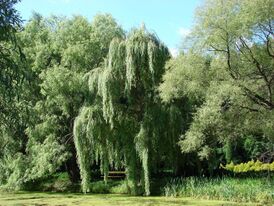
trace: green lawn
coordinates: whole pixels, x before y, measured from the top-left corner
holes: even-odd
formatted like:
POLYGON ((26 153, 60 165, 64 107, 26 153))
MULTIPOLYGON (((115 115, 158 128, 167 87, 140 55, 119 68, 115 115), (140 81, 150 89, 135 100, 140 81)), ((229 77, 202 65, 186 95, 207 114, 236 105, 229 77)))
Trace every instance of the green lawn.
MULTIPOLYGON (((96 194, 88 195, 78 194, 47 193, 2 193, 0 196, 0 206, 70 206, 74 205, 85 206, 145 206, 177 206, 188 205, 195 206, 202 205, 213 206, 221 205, 219 206, 232 205, 248 205, 230 202, 223 201, 201 200, 196 200, 189 198, 156 197, 138 197, 122 195, 105 194, 95 195, 96 194)), ((254 204, 247 204, 250 205, 256 205, 254 204)))

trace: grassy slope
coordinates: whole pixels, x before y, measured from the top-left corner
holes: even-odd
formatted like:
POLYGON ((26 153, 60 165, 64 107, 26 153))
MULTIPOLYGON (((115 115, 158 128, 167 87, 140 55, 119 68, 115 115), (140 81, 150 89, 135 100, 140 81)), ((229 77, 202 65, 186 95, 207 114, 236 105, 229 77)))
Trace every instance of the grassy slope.
MULTIPOLYGON (((222 206, 229 205, 247 205, 243 204, 223 201, 201 200, 194 200, 190 198, 186 198, 146 197, 137 197, 122 195, 115 195, 111 194, 103 195, 104 194, 96 195, 87 195, 72 193, 14 193, 0 193, 0 206, 64 206, 70 206, 74 205, 85 206, 145 206, 162 206, 166 205, 173 206, 185 206, 189 205, 193 206, 200 205, 216 206, 218 205, 222 206)), ((247 204, 250 205, 256 205, 254 204, 247 204)))

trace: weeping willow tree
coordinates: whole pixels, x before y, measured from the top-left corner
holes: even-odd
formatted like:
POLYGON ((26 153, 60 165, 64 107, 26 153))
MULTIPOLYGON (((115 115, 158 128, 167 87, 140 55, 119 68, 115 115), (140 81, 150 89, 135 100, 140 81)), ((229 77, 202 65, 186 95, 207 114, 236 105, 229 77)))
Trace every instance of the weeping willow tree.
MULTIPOLYGON (((170 57, 167 47, 164 46, 155 35, 150 33, 143 27, 140 29, 135 29, 128 35, 126 39, 115 39, 111 42, 107 58, 100 68, 93 70, 88 74, 89 90, 93 96, 92 100, 84 107, 75 121, 74 130, 74 134, 82 180, 82 188, 85 193, 89 191, 88 185, 90 180, 90 165, 97 161, 101 165, 101 169, 106 181, 110 166, 118 167, 123 166, 126 170, 128 185, 132 194, 144 193, 146 195, 150 195, 150 176, 152 171, 156 170, 157 166, 156 162, 160 160, 161 152, 168 153, 167 150, 173 151, 168 146, 174 147, 175 140, 170 140, 178 138, 179 131, 175 132, 168 129, 168 122, 174 122, 180 123, 179 119, 180 115, 173 115, 173 111, 162 105, 157 90, 159 84, 164 71, 165 63, 170 57), (169 118, 176 118, 172 121, 169 118)), ((169 126, 174 129, 173 124, 169 126)))

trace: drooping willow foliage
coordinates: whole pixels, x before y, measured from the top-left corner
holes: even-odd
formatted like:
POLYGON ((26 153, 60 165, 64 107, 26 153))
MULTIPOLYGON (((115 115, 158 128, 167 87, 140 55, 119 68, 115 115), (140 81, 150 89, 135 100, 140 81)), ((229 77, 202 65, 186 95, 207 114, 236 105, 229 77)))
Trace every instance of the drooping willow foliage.
POLYGON ((108 56, 102 67, 91 71, 88 75, 89 79, 89 89, 93 96, 93 100, 87 103, 87 106, 83 107, 79 115, 75 121, 74 131, 74 135, 78 158, 78 162, 81 170, 82 188, 85 193, 89 191, 88 185, 90 181, 90 167, 97 159, 107 182, 108 171, 111 166, 118 167, 124 167, 126 170, 128 185, 132 194, 137 194, 143 191, 146 195, 150 195, 150 177, 152 170, 157 168, 157 162, 164 153, 172 156, 172 149, 180 131, 174 132, 174 125, 167 126, 171 122, 180 124, 180 116, 171 109, 166 106, 162 105, 157 91, 157 87, 160 83, 166 61, 170 56, 167 48, 160 42, 156 36, 150 33, 144 28, 133 30, 126 39, 115 39, 111 42, 108 56))

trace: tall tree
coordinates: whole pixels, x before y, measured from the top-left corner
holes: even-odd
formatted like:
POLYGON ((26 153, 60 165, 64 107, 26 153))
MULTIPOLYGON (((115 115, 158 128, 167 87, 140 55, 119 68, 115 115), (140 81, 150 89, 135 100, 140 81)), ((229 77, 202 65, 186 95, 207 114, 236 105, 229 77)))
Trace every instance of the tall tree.
POLYGON ((167 128, 163 128, 162 124, 167 124, 170 118, 180 118, 170 111, 161 105, 157 89, 164 71, 164 66, 166 61, 169 57, 168 49, 160 42, 156 36, 150 33, 144 28, 131 31, 126 39, 114 39, 111 44, 107 58, 103 67, 93 70, 89 75, 89 84, 90 92, 97 97, 83 108, 75 122, 74 129, 78 160, 80 166, 83 190, 85 193, 89 190, 88 185, 90 178, 90 165, 95 161, 98 156, 102 164, 101 167, 106 177, 108 173, 109 166, 114 162, 118 167, 121 163, 126 168, 128 184, 131 189, 133 194, 138 194, 137 185, 140 181, 146 195, 150 195, 150 176, 153 169, 157 170, 155 165, 161 154, 167 151, 174 142, 171 137, 177 138, 175 133, 173 137, 167 128), (165 149, 160 146, 165 142, 165 149))

